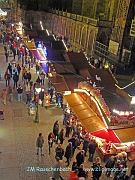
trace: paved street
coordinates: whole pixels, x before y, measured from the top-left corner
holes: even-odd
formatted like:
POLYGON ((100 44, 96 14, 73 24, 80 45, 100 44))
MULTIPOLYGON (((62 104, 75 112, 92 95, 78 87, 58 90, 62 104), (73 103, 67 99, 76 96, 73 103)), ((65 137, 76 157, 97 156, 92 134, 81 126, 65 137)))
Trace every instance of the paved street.
MULTIPOLYGON (((29 117, 25 103, 18 103, 15 96, 12 104, 8 102, 6 106, 3 106, 2 101, 0 104, 1 109, 3 109, 5 118, 4 121, 0 120, 0 143, 1 141, 0 151, 2 152, 0 155, 0 175, 2 180, 23 180, 28 179, 32 180, 37 179, 48 179, 51 174, 47 173, 31 173, 26 171, 29 166, 37 166, 48 167, 53 165, 54 158, 52 154, 49 158, 48 152, 47 139, 48 132, 52 131, 52 127, 55 120, 62 120, 62 114, 61 110, 54 107, 46 111, 44 108, 39 109, 40 113, 40 123, 38 124, 33 123, 33 117, 29 117), (36 152, 35 145, 35 141, 39 132, 43 133, 45 140, 45 144, 44 149, 45 157, 37 157, 36 152)), ((3 73, 6 68, 5 58, 3 49, 0 45, 0 53, 1 51, 0 59, 0 64, 1 70, 3 73)), ((0 81, 0 91, 5 85, 5 81, 0 81)))

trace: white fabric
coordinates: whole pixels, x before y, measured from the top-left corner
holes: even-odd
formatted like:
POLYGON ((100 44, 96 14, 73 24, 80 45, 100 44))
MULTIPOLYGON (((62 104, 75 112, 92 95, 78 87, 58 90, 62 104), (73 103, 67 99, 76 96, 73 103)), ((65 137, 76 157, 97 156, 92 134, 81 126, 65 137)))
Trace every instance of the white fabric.
POLYGON ((7 14, 7 12, 6 12, 1 9, 0 10, 0 15, 2 16, 6 16, 7 14))

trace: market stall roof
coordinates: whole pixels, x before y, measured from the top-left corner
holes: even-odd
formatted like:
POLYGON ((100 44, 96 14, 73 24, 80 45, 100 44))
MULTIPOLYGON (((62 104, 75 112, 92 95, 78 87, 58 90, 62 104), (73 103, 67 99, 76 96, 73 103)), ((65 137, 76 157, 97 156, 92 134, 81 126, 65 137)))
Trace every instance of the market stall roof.
POLYGON ((65 91, 68 91, 69 90, 67 85, 65 85, 67 84, 63 82, 61 83, 56 83, 52 85, 55 87, 55 88, 57 92, 61 93, 65 91))
POLYGON ((55 75, 57 76, 50 77, 50 80, 55 88, 57 92, 61 92, 68 91, 69 90, 68 86, 65 81, 63 77, 64 76, 62 76, 58 74, 55 75))
POLYGON ((76 74, 76 72, 72 64, 71 63, 67 63, 63 62, 65 63, 55 63, 53 64, 55 69, 56 73, 61 74, 76 74))
POLYGON ((47 59, 43 56, 41 54, 37 49, 31 49, 31 51, 36 59, 39 60, 45 60, 47 59))
POLYGON ((58 83, 60 83, 64 81, 63 78, 63 76, 56 74, 56 76, 50 77, 50 79, 53 84, 58 83))
POLYGON ((105 89, 102 89, 101 92, 104 99, 106 103, 106 104, 109 108, 110 112, 113 112, 113 109, 116 109, 120 111, 132 111, 132 106, 129 106, 128 102, 122 97, 115 93, 113 93, 105 89))
POLYGON ((51 48, 47 47, 47 57, 52 63, 55 62, 53 63, 57 62, 61 62, 64 61, 65 63, 64 52, 63 50, 55 50, 51 48))
POLYGON ((135 83, 131 85, 124 89, 130 96, 135 96, 135 83))
POLYGON ((114 130, 115 133, 122 143, 129 142, 130 142, 134 141, 135 143, 135 126, 134 128, 130 128, 122 129, 114 130))
POLYGON ((100 130, 96 132, 91 133, 92 135, 106 140, 109 141, 111 141, 113 143, 120 143, 120 140, 117 136, 113 130, 101 129, 103 130, 100 130))
POLYGON ((83 78, 78 75, 74 74, 75 75, 71 74, 67 74, 63 75, 64 78, 66 83, 67 83, 68 86, 71 91, 72 91, 76 88, 78 88, 78 83, 82 81, 83 80, 85 80, 83 78))
POLYGON ((89 68, 90 78, 93 80, 91 81, 95 81, 97 86, 102 87, 103 87, 109 91, 114 92, 116 91, 116 85, 115 87, 116 81, 109 70, 107 69, 93 68, 95 67, 90 66, 89 66, 88 70, 89 68), (101 81, 97 81, 96 79, 96 75, 101 78, 101 81))
POLYGON ((105 128, 105 124, 104 123, 96 114, 88 105, 80 96, 80 95, 76 93, 71 93, 73 94, 64 96, 65 99, 68 103, 74 113, 76 113, 76 114, 79 119, 79 120, 86 129, 90 132, 92 132, 100 130, 104 128, 105 128))
POLYGON ((87 60, 83 52, 78 53, 76 52, 67 52, 67 54, 71 63, 74 65, 75 69, 79 70, 84 69, 88 69, 88 67, 89 65, 87 60))
POLYGON ((28 49, 31 50, 36 49, 35 43, 34 40, 24 40, 24 42, 28 49))

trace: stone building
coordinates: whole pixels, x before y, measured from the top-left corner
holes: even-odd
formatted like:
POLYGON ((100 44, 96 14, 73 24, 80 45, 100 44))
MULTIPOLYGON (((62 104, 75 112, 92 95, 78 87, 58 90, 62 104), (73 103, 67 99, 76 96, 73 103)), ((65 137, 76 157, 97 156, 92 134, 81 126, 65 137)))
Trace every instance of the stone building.
MULTIPOLYGON (((134 43, 134 38, 130 37, 130 29, 132 20, 135 15, 135 0, 67 0, 48 0, 44 1, 40 0, 29 0, 29 3, 24 3, 27 8, 32 4, 31 8, 39 10, 46 10, 45 14, 42 19, 45 24, 43 25, 51 32, 60 35, 67 38, 72 45, 73 49, 79 50, 83 48, 87 53, 88 55, 92 55, 96 54, 99 56, 105 57, 107 59, 111 62, 112 61, 124 62, 126 66, 131 66, 134 62, 134 57, 135 51, 133 47, 134 43), (133 43, 131 45, 131 38, 133 43)), ((33 19, 34 23, 37 21, 33 19)), ((32 18, 36 18, 36 16, 32 18)))

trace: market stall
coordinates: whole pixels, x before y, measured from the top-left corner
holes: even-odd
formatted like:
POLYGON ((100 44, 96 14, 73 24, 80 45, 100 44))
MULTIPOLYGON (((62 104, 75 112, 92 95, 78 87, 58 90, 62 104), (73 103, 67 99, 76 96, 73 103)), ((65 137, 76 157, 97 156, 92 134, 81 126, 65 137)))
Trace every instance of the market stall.
POLYGON ((133 122, 134 120, 134 113, 132 112, 122 112, 122 110, 119 114, 117 111, 115 111, 115 116, 118 113, 119 123, 123 121, 120 119, 126 119, 126 125, 122 125, 118 123, 113 126, 112 123, 112 118, 114 118, 108 108, 98 89, 93 87, 89 85, 85 82, 77 84, 79 89, 75 89, 73 90, 77 93, 73 93, 64 97, 72 111, 76 114, 78 119, 82 124, 83 127, 85 128, 86 132, 90 134, 90 137, 94 138, 98 145, 99 152, 100 152, 102 157, 103 156, 106 160, 106 156, 114 155, 123 152, 131 153, 131 152, 135 151, 135 139, 134 130, 135 130, 133 122), (128 122, 127 124, 127 120, 128 118, 128 122))
POLYGON ((104 123, 95 113, 87 104, 79 95, 80 94, 74 93, 70 94, 72 95, 68 95, 64 96, 64 98, 70 107, 72 111, 76 114, 79 120, 88 131, 91 132, 97 131, 106 127, 104 123))

